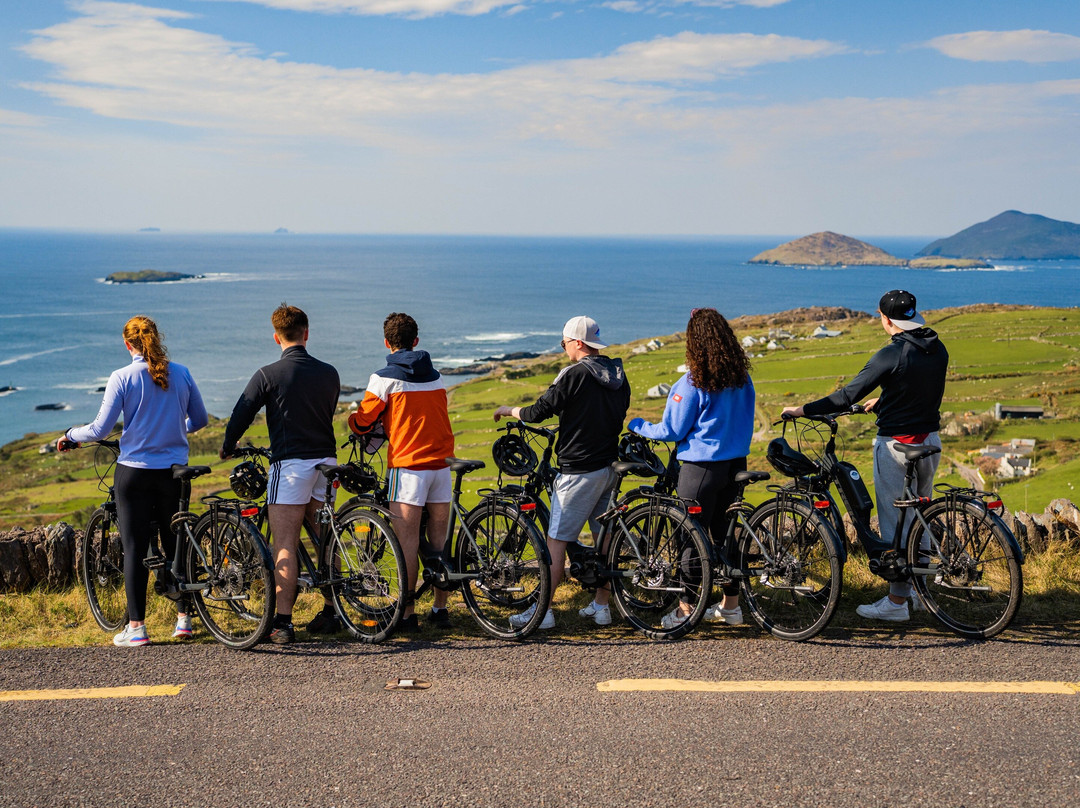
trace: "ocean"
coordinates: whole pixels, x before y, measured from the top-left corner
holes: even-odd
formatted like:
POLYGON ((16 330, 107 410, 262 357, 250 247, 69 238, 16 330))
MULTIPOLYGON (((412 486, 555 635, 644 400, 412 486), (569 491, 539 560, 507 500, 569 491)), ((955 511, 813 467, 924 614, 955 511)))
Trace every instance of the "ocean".
MULTIPOLYGON (((282 300, 305 309, 311 319, 310 352, 338 367, 343 384, 361 387, 384 360, 381 323, 391 311, 406 311, 420 323, 420 347, 430 352, 437 366, 453 367, 515 351, 557 351, 562 323, 574 315, 588 314, 599 322, 603 339, 616 343, 683 330, 692 307, 714 306, 729 317, 816 305, 839 305, 872 312, 882 292, 902 287, 916 294, 923 309, 982 302, 1060 305, 1074 304, 1080 261, 1004 262, 991 270, 947 271, 868 267, 814 269, 749 265, 747 259, 792 237, 671 239, 253 235, 87 234, 0 230, 0 387, 19 388, 0 397, 0 444, 33 432, 54 431, 93 420, 109 373, 129 362, 120 333, 125 320, 138 313, 157 320, 173 360, 189 366, 211 413, 226 417, 253 371, 278 357, 268 316, 282 300), (201 280, 119 286, 103 282, 108 273, 146 269, 205 275, 201 280), (63 408, 39 412, 35 407, 48 404, 63 408)), ((868 238, 897 256, 909 257, 933 238, 868 238)))

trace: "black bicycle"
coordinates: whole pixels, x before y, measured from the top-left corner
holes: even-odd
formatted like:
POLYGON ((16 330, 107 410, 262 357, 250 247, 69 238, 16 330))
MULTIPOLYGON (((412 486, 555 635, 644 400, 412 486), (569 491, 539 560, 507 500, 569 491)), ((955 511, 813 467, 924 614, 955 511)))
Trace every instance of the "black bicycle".
MULTIPOLYGON (((390 513, 374 493, 381 482, 370 470, 353 461, 342 465, 322 464, 317 468, 327 479, 323 505, 316 512, 316 525, 304 518, 304 531, 308 540, 298 542, 298 594, 318 590, 333 603, 337 615, 350 635, 364 642, 380 642, 392 636, 404 611, 406 571, 403 553, 393 528, 390 513), (342 488, 355 496, 336 511, 333 506, 335 490, 342 488)), ((244 458, 230 473, 230 482, 241 501, 227 517, 228 527, 238 525, 237 513, 270 539, 265 498, 267 478, 265 464, 271 456, 268 449, 248 446, 234 449, 233 456, 244 458)))
MULTIPOLYGON (((745 490, 750 485, 771 479, 769 472, 741 471, 734 478, 737 488, 736 497, 727 510, 727 528, 722 540, 713 539, 710 545, 714 582, 737 581, 752 619, 763 629, 780 638, 791 641, 805 641, 817 635, 827 626, 838 606, 842 587, 843 553, 842 542, 830 525, 815 516, 821 503, 807 494, 772 485, 768 489, 777 495, 756 508, 745 500, 745 490)), ((653 447, 665 446, 669 453, 668 463, 652 487, 660 494, 672 497, 676 494, 680 467, 674 446, 638 437, 653 447)), ((691 500, 682 500, 688 513, 695 516, 701 512, 701 505, 691 500)), ((627 495, 650 491, 647 486, 627 495)))
MULTIPOLYGON (((177 510, 169 525, 176 538, 173 558, 165 557, 155 535, 143 563, 155 575, 154 592, 175 601, 189 595, 202 622, 216 639, 229 647, 243 649, 252 647, 270 626, 275 606, 273 567, 267 547, 258 532, 247 528, 237 517, 231 530, 217 528, 232 515, 232 506, 211 502, 211 510, 200 518, 189 511, 191 480, 211 472, 208 466, 172 465, 173 478, 182 481, 177 510)), ((82 550, 82 574, 92 614, 100 627, 109 632, 121 628, 128 616, 123 572, 124 560, 113 489, 105 481, 119 453, 118 441, 99 441, 97 445, 108 452, 110 460, 101 464, 95 456, 100 486, 109 490, 106 502, 92 514, 87 527, 82 550)))
MULTIPOLYGON (((622 495, 621 488, 626 476, 657 477, 666 469, 653 452, 628 451, 627 442, 646 444, 643 438, 631 434, 624 437, 619 450, 624 459, 611 464, 617 478, 592 546, 568 543, 569 574, 590 591, 610 584, 617 609, 632 626, 652 639, 678 639, 698 625, 707 607, 713 579, 709 542, 684 501, 662 487, 642 485, 622 495), (681 600, 691 610, 685 618, 672 617, 681 600)), ((557 473, 551 463, 556 432, 552 428, 534 427, 519 421, 510 421, 501 429, 507 433, 493 444, 493 456, 501 474, 524 478, 522 484, 502 484, 499 491, 533 503, 532 516, 546 534, 551 514, 541 495, 549 495, 557 473), (542 448, 538 459, 534 446, 542 448)), ((539 606, 535 614, 544 615, 539 606)))
POLYGON ((1021 602, 1023 553, 1016 539, 999 516, 1004 507, 1000 498, 993 493, 941 483, 934 486, 937 497, 919 497, 916 492, 917 467, 920 460, 941 452, 936 446, 895 444, 906 460, 903 496, 893 503, 901 512, 892 540, 887 542, 870 528, 870 515, 874 504, 856 467, 839 459, 835 451, 839 417, 865 412, 858 404, 851 411, 784 421, 784 435, 770 442, 766 458, 778 471, 793 478, 780 495, 810 497, 820 519, 843 531, 843 521, 831 490, 835 488, 847 511, 874 574, 889 582, 911 581, 916 594, 930 613, 961 637, 989 638, 1005 630, 1014 618, 1021 602), (789 423, 796 429, 798 447, 794 448, 785 440, 789 423), (800 450, 823 444, 816 461, 800 450))

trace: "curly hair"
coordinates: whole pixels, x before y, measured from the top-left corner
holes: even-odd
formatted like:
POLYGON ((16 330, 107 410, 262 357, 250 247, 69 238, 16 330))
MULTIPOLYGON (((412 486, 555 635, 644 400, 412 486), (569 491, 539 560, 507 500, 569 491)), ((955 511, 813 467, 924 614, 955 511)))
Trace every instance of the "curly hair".
POLYGON ((736 338, 727 320, 714 308, 694 309, 687 326, 686 333, 686 357, 691 385, 708 392, 741 387, 749 381, 751 365, 749 358, 736 338))
POLYGON ((169 366, 166 349, 155 322, 146 316, 138 315, 128 320, 123 329, 123 339, 142 356, 147 363, 152 381, 163 390, 168 390, 169 366))
POLYGON ((384 319, 384 337, 393 351, 402 350, 411 350, 415 345, 418 335, 418 327, 416 321, 410 316, 404 313, 393 312, 384 319))

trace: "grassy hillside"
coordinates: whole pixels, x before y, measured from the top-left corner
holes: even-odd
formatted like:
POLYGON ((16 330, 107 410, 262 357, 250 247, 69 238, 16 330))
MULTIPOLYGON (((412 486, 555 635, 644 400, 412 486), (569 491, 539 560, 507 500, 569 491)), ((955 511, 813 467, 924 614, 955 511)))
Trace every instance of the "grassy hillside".
MULTIPOLYGON (((1009 507, 1040 512, 1050 500, 1061 496, 1077 499, 1080 473, 1080 309, 1017 308, 978 306, 927 313, 928 321, 942 334, 952 358, 944 408, 950 419, 989 410, 995 404, 1040 404, 1057 417, 1042 420, 994 423, 981 435, 946 438, 940 478, 960 482, 954 463, 974 464, 968 453, 990 442, 1002 442, 1014 437, 1036 437, 1036 466, 1043 470, 1034 477, 1001 486, 1009 507)), ((752 449, 751 468, 768 469, 763 455, 768 441, 780 432, 770 425, 784 405, 801 403, 831 392, 857 372, 886 339, 876 319, 837 322, 843 334, 836 338, 783 340, 785 350, 750 349, 766 355, 754 359, 753 376, 758 396, 757 434, 752 449)), ((0 528, 46 523, 64 519, 80 525, 101 497, 93 471, 93 452, 87 450, 66 454, 38 454, 38 447, 58 437, 54 434, 29 436, 0 448, 0 528)), ((460 457, 489 460, 488 468, 469 476, 470 490, 493 484, 497 474, 490 460, 490 446, 497 434, 490 414, 496 406, 530 403, 546 388, 565 361, 554 357, 524 362, 454 388, 451 392, 451 416, 460 457)), ((629 416, 658 420, 665 401, 645 397, 650 386, 677 380, 685 348, 680 334, 660 338, 663 348, 643 354, 631 353, 639 343, 611 348, 610 353, 623 358, 634 391, 629 416)), ((196 495, 226 487, 231 462, 218 461, 216 455, 225 423, 215 420, 192 441, 192 463, 210 464, 216 472, 197 481, 196 495)), ((872 417, 848 418, 843 431, 846 456, 870 477, 869 448, 874 432, 872 417)), ((768 335, 765 316, 737 319, 737 335, 768 335)), ((250 433, 254 443, 266 445, 266 428, 259 423, 250 433)), ((789 326, 797 336, 811 333, 814 322, 789 326)), ((344 409, 336 421, 342 441, 346 433, 344 409)))

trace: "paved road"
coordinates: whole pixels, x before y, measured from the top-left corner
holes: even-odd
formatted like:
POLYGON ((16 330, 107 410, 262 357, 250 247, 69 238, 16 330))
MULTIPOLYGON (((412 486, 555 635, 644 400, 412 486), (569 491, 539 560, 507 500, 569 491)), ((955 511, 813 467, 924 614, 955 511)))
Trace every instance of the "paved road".
POLYGON ((1003 639, 981 644, 963 642, 935 631, 840 631, 825 640, 796 646, 738 629, 710 627, 677 644, 656 644, 617 630, 600 640, 558 636, 522 647, 479 640, 393 642, 381 647, 315 642, 238 654, 214 645, 0 651, 0 690, 184 683, 180 695, 169 697, 0 703, 0 805, 62 805, 621 806, 1074 806, 1080 803, 1080 695, 873 693, 599 693, 597 682, 621 678, 749 679, 1079 680, 1080 638, 1068 632, 1008 632, 1003 639), (386 692, 383 684, 400 676, 429 678, 434 686, 422 692, 386 692))

